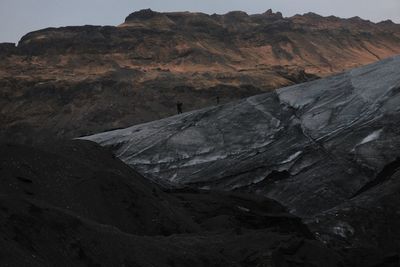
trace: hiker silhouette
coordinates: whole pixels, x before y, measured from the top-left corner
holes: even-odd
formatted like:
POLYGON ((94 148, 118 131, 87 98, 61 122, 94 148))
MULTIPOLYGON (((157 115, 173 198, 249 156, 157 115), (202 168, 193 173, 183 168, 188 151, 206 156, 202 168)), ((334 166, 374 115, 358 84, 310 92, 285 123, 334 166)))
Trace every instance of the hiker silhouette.
POLYGON ((179 114, 183 113, 182 112, 183 103, 179 101, 176 103, 178 115, 179 114))

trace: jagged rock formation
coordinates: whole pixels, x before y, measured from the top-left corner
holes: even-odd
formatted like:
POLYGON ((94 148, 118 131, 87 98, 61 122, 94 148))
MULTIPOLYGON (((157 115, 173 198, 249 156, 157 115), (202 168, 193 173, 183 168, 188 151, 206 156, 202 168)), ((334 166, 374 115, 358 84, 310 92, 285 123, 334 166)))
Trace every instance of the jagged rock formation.
MULTIPOLYGON (((311 82, 285 88, 224 105, 217 106, 125 129, 102 133, 84 138, 112 148, 117 156, 150 179, 168 181, 174 184, 201 188, 246 191, 264 195, 277 200, 289 208, 291 212, 307 219, 324 240, 329 242, 336 238, 355 246, 366 243, 367 235, 376 237, 370 245, 375 248, 385 245, 384 237, 391 233, 397 233, 397 213, 387 217, 385 215, 396 212, 394 206, 399 203, 396 191, 398 174, 394 175, 400 167, 399 105, 400 101, 400 55, 337 75, 311 82), (395 217, 384 226, 380 219, 395 217), (373 229, 367 229, 374 220, 379 221, 373 229), (357 221, 372 216, 362 224, 357 221), (395 203, 387 205, 392 199, 395 203)), ((398 251, 400 238, 397 234, 390 246, 390 251, 398 251)))
POLYGON ((0 44, 0 139, 27 141, 45 140, 52 135, 69 138, 132 125, 166 117, 176 113, 175 101, 183 101, 185 112, 216 104, 216 95, 224 103, 253 95, 276 88, 310 80, 400 53, 400 26, 389 21, 376 24, 358 18, 344 19, 333 17, 322 17, 312 13, 285 18, 279 13, 274 13, 270 10, 263 14, 249 15, 243 12, 233 12, 223 15, 210 15, 184 12, 160 13, 149 10, 144 10, 130 14, 124 23, 117 27, 107 26, 93 26, 50 28, 30 33, 23 37, 16 47, 11 44, 0 44))
POLYGON ((37 148, 15 145, 0 146, 0 246, 2 252, 0 266, 189 266, 289 266, 294 265, 339 267, 348 261, 345 257, 312 238, 310 231, 298 218, 288 214, 281 205, 271 199, 243 194, 181 190, 164 192, 117 159, 107 150, 91 142, 75 141, 62 144, 56 143, 49 146, 37 148))

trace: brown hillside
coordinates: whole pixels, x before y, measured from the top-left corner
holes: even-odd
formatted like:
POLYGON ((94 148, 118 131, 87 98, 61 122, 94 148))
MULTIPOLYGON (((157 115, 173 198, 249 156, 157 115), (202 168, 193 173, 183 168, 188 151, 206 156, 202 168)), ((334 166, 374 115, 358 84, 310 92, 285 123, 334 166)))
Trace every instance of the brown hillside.
POLYGON ((343 19, 335 17, 324 17, 311 13, 285 18, 279 13, 268 12, 251 16, 243 12, 231 12, 224 15, 210 15, 184 12, 164 13, 142 10, 129 15, 123 24, 116 27, 108 26, 91 26, 50 28, 30 33, 23 37, 16 48, 9 44, 0 44, 0 138, 7 140, 31 141, 40 136, 44 141, 47 135, 70 138, 157 119, 175 114, 177 101, 183 102, 184 111, 196 109, 215 104, 217 95, 223 103, 276 88, 336 73, 400 53, 400 25, 387 21, 376 24, 359 18, 343 19))

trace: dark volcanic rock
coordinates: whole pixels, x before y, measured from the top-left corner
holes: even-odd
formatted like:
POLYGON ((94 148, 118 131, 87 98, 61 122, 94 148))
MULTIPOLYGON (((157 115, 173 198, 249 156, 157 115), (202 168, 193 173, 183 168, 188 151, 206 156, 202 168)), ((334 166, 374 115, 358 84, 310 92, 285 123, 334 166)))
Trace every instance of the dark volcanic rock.
MULTIPOLYGON (((394 227, 400 224, 400 215, 398 211, 398 205, 400 202, 399 192, 400 192, 400 170, 399 165, 397 165, 395 174, 390 175, 387 180, 377 184, 368 190, 352 198, 338 206, 323 212, 308 222, 310 226, 320 239, 327 240, 335 247, 348 247, 351 243, 353 248, 365 247, 367 251, 380 251, 382 258, 395 254, 393 267, 400 264, 399 258, 400 244, 400 232, 398 227, 394 227)), ((364 264, 370 260, 366 254, 364 264)))
POLYGON ((0 43, 0 56, 10 55, 17 52, 17 49, 15 43, 0 43))
POLYGON ((125 20, 125 22, 128 22, 134 20, 145 20, 153 18, 159 15, 161 15, 161 13, 152 11, 151 9, 145 9, 135 12, 131 13, 125 20))
POLYGON ((190 219, 184 218, 180 211, 171 207, 168 203, 164 194, 155 186, 148 183, 148 181, 114 157, 107 151, 90 142, 70 142, 65 144, 51 144, 46 148, 38 149, 17 145, 2 145, 0 151, 0 172, 1 176, 0 185, 0 194, 9 195, 13 197, 30 198, 64 210, 94 221, 116 227, 125 232, 142 235, 159 235, 164 233, 189 232, 199 229, 190 219))
MULTIPOLYGON (((291 212, 306 218, 315 218, 331 210, 357 202, 369 215, 373 205, 367 206, 366 201, 356 201, 385 183, 399 167, 398 159, 400 155, 399 114, 400 57, 394 57, 384 61, 327 78, 279 90, 225 105, 201 110, 125 129, 99 134, 85 138, 113 148, 117 156, 152 180, 166 180, 176 184, 204 188, 247 191, 265 195, 279 201, 290 208, 291 212)), ((357 209, 349 211, 351 220, 344 220, 342 230, 331 227, 323 228, 339 239, 348 233, 364 231, 361 223, 351 222, 359 216, 357 209)), ((331 213, 323 219, 322 225, 332 219, 333 224, 342 225, 340 219, 331 213)), ((396 220, 387 224, 388 232, 395 233, 396 220)), ((380 201, 377 194, 370 197, 370 201, 380 201)), ((394 212, 391 206, 381 205, 390 212, 394 212)), ((372 246, 376 248, 380 244, 377 240, 372 246)), ((380 235, 376 228, 371 234, 380 235)), ((400 236, 395 236, 394 240, 400 240, 400 236)), ((356 242, 345 240, 357 246, 356 242)), ((396 197, 389 191, 391 197, 396 197)))
POLYGON ((299 237, 281 234, 266 230, 244 230, 239 234, 229 231, 217 233, 206 233, 199 235, 183 235, 167 237, 142 237, 123 233, 116 228, 90 221, 34 201, 8 198, 1 196, 0 224, 2 237, 0 245, 4 254, 1 260, 2 264, 13 266, 183 266, 250 266, 274 264, 276 266, 287 266, 295 263, 301 266, 326 266, 330 267, 341 266, 340 257, 317 242, 299 237))
POLYGON ((0 147, 0 232, 1 266, 188 266, 290 266, 294 264, 302 266, 340 266, 344 261, 338 253, 325 247, 322 243, 313 239, 308 229, 299 219, 287 213, 281 205, 274 201, 262 197, 235 193, 205 192, 187 189, 163 191, 114 157, 106 150, 91 142, 76 141, 67 143, 49 143, 47 147, 37 148, 15 145, 6 145, 0 147))

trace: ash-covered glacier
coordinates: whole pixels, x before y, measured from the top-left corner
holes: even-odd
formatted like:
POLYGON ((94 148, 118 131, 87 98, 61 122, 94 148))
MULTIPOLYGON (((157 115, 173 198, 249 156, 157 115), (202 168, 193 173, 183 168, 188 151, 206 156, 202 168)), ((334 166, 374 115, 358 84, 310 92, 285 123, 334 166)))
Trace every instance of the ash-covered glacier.
POLYGON ((373 183, 388 164, 393 164, 400 155, 400 55, 334 76, 278 90, 224 105, 216 106, 124 129, 97 134, 83 138, 112 148, 119 158, 152 180, 180 185, 227 190, 243 190, 265 195, 281 202, 295 214, 305 217, 310 217, 338 206, 355 196, 367 185, 373 183))

